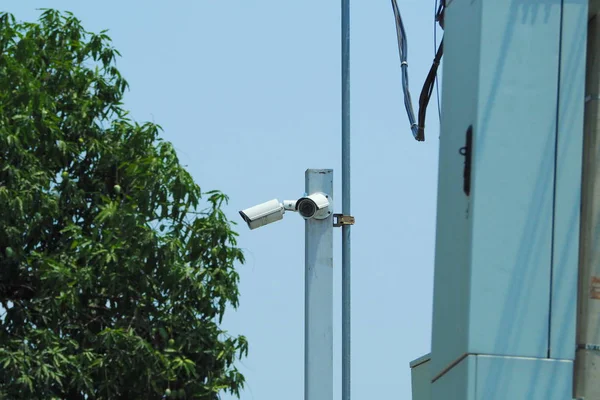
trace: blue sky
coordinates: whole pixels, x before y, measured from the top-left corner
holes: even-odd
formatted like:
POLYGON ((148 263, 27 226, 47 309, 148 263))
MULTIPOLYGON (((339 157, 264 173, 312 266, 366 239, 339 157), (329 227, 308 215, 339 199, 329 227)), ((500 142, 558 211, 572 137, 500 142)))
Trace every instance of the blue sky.
MULTIPOLYGON (((269 0, 123 1, 107 0, 94 2, 29 0, 5 2, 3 9, 23 20, 37 19, 40 6, 73 11, 89 31, 107 30, 123 56, 117 64, 131 86, 125 102, 135 120, 156 122, 163 126, 165 139, 173 142, 181 159, 204 190, 220 189, 232 198, 226 212, 232 220, 241 222, 236 211, 273 198, 295 198, 303 193, 305 168, 334 168, 335 179, 334 200, 340 211, 341 195, 340 112, 340 3, 315 0, 299 2, 269 0)), ((392 10, 389 0, 352 2, 352 210, 358 222, 353 229, 352 369, 353 399, 410 399, 410 361, 430 351, 439 123, 434 99, 430 105, 426 143, 414 142, 404 110, 400 80, 400 69, 392 10)), ((242 224, 237 226, 248 263, 240 267, 241 305, 237 311, 230 311, 224 323, 229 332, 247 335, 251 354, 239 364, 248 381, 242 400, 303 400, 304 222, 292 214, 282 221, 251 232, 242 224)), ((415 104, 433 57, 433 0, 400 0, 408 35, 411 88, 415 104)), ((336 278, 334 290, 335 398, 340 397, 340 283, 341 279, 340 234, 336 231, 334 263, 336 278)))

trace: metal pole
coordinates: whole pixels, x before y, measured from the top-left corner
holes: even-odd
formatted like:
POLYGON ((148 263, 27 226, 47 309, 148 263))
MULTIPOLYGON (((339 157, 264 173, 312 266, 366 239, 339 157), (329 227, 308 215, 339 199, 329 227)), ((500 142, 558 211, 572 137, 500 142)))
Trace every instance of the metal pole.
MULTIPOLYGON (((350 161, 351 155, 350 126, 351 122, 350 117, 350 0, 341 0, 342 16, 341 30, 342 46, 342 214, 348 216, 352 215, 351 210, 351 165, 350 161)), ((342 400, 351 400, 351 395, 351 225, 343 225, 342 230, 342 400)))
POLYGON ((591 19, 588 24, 588 37, 585 116, 582 194, 580 237, 579 296, 577 350, 575 362, 574 393, 575 397, 583 399, 600 399, 600 202, 600 140, 598 133, 600 126, 600 27, 599 0, 590 0, 591 19))
MULTIPOLYGON (((305 400, 333 400, 333 215, 321 220, 313 219, 306 220, 305 225, 305 396, 305 400)), ((321 192, 329 196, 330 205, 333 201, 333 171, 329 169, 322 170, 316 169, 308 169, 305 174, 306 188, 306 194, 321 192)))

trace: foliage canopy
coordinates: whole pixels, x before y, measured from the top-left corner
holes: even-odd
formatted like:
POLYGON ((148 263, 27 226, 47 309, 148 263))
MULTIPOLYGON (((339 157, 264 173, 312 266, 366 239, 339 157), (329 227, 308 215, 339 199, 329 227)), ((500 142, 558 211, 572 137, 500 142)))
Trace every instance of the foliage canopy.
POLYGON ((0 399, 157 399, 162 398, 217 399, 224 390, 238 396, 245 379, 233 364, 249 350, 244 336, 231 337, 219 327, 226 305, 238 306, 238 278, 234 265, 244 262, 242 252, 236 245, 236 235, 221 208, 228 198, 219 191, 203 193, 179 162, 172 145, 159 139, 160 127, 152 123, 138 124, 129 119, 121 101, 128 84, 114 64, 118 54, 106 33, 87 33, 74 15, 45 9, 36 23, 18 23, 10 13, 0 14, 0 399))

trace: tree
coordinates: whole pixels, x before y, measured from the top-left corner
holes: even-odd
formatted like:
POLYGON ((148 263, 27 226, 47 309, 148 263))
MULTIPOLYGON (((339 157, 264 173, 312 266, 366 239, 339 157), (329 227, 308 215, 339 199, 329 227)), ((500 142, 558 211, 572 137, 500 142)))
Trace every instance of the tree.
POLYGON ((227 305, 238 306, 238 275, 233 266, 244 261, 242 251, 236 247, 236 235, 221 208, 228 198, 218 190, 204 193, 180 164, 172 145, 160 139, 160 127, 151 123, 133 123, 121 102, 128 85, 115 66, 117 53, 105 31, 98 34, 86 32, 74 15, 45 9, 36 23, 22 23, 6 12, 0 15, 0 399, 157 399, 162 398, 217 399, 224 390, 238 396, 245 380, 233 364, 248 353, 246 338, 230 336, 219 327, 227 305))

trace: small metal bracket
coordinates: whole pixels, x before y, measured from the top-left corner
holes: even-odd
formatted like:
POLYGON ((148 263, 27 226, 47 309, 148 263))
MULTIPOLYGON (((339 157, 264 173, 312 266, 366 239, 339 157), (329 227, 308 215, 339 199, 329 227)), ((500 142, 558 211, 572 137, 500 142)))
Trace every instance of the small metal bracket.
POLYGON ((586 105, 587 103, 592 101, 596 101, 600 100, 600 95, 596 94, 590 94, 585 97, 585 101, 586 105))
POLYGON ((352 216, 348 216, 341 214, 335 214, 333 215, 334 221, 333 226, 335 227, 339 227, 353 225, 355 224, 355 218, 352 216))
POLYGON ((577 347, 578 350, 599 351, 600 351, 600 345, 596 344, 578 344, 577 347))

